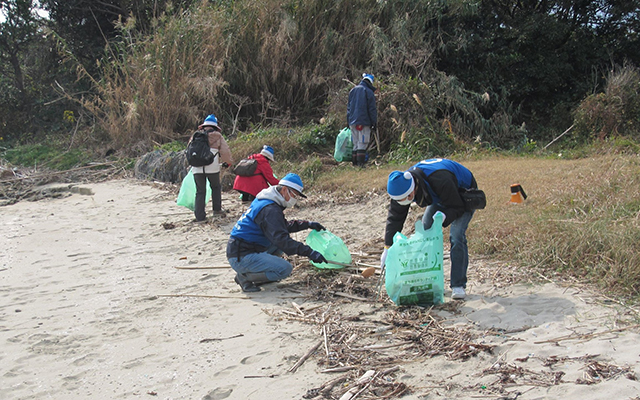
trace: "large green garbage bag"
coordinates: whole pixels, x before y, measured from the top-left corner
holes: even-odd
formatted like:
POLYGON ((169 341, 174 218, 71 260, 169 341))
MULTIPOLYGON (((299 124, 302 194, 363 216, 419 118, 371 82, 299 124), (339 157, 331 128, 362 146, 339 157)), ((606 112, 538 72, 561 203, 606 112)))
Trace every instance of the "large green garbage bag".
POLYGON ((433 223, 430 229, 425 231, 421 220, 417 221, 415 227, 415 233, 408 238, 398 231, 394 237, 394 242, 388 251, 385 270, 385 287, 390 298, 397 305, 423 305, 440 304, 444 302, 443 246, 443 236, 442 229, 443 215, 440 211, 433 216, 433 223))
MULTIPOLYGON (((177 205, 183 206, 188 208, 193 212, 195 208, 196 187, 192 171, 190 169, 187 175, 183 178, 180 190, 176 201, 177 205)), ((206 190, 205 205, 211 199, 212 191, 207 181, 206 190)))
POLYGON ((335 160, 339 162, 346 161, 351 161, 352 155, 353 145, 351 135, 351 131, 347 126, 339 133, 336 139, 334 152, 334 156, 335 160))
MULTIPOLYGON (((319 231, 311 230, 306 239, 306 244, 323 255, 328 261, 334 261, 346 264, 351 264, 352 260, 351 254, 341 238, 327 230, 319 231)), ((311 264, 320 269, 334 269, 343 268, 345 266, 331 263, 316 263, 311 260, 311 264)))

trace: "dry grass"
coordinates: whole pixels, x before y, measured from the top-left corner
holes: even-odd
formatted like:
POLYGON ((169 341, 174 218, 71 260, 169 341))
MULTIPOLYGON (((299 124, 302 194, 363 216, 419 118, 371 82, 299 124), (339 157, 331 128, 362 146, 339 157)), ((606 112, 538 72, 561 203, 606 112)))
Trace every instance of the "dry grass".
MULTIPOLYGON (((501 259, 523 267, 535 268, 547 274, 573 278, 600 286, 622 295, 637 296, 640 289, 640 161, 637 156, 602 155, 589 158, 574 160, 513 157, 496 157, 478 160, 458 159, 473 172, 481 188, 486 192, 488 200, 487 209, 476 212, 468 234, 471 252, 501 259), (520 183, 529 197, 523 204, 510 204, 510 184, 520 183)), ((366 196, 370 193, 384 193, 387 175, 394 169, 405 169, 412 164, 396 166, 369 167, 365 171, 348 167, 335 170, 317 179, 313 190, 329 191, 340 196, 366 196)))

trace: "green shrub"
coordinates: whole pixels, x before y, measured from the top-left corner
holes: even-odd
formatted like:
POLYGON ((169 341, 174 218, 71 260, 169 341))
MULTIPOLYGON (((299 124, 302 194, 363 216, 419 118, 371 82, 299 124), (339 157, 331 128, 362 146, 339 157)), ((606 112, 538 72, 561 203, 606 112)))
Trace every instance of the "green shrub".
POLYGON ((332 149, 334 145, 336 137, 339 132, 334 131, 330 125, 312 125, 299 130, 301 131, 297 135, 297 141, 303 151, 308 154, 315 152, 325 152, 332 149))
POLYGON ((65 151, 39 144, 33 145, 22 145, 6 150, 3 156, 3 158, 13 165, 28 167, 45 167, 57 170, 64 170, 79 166, 87 162, 90 158, 86 153, 79 149, 74 149, 65 151))
POLYGON ((596 138, 602 140, 606 138, 618 135, 629 136, 640 140, 640 71, 637 67, 625 66, 611 72, 608 77, 604 93, 599 93, 588 96, 577 108, 574 114, 575 133, 573 141, 577 143, 584 143, 596 138))
POLYGON ((167 152, 177 152, 184 151, 186 148, 186 143, 181 141, 174 141, 160 145, 155 146, 154 150, 159 150, 157 149, 167 152))

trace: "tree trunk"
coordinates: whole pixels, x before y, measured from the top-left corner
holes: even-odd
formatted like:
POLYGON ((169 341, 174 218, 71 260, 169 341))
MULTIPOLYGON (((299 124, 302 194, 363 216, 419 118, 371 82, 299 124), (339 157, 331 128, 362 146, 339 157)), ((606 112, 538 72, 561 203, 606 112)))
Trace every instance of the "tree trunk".
POLYGON ((27 103, 27 95, 25 91, 24 84, 24 77, 22 71, 22 69, 18 55, 18 53, 14 53, 12 52, 9 57, 9 61, 13 68, 14 72, 14 82, 15 86, 19 93, 19 98, 20 102, 19 107, 21 110, 27 103))

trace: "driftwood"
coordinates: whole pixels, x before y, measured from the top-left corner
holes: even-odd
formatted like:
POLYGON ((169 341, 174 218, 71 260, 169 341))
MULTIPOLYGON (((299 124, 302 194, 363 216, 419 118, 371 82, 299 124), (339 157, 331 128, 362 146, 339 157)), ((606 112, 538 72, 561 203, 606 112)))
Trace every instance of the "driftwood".
POLYGON ((206 295, 186 294, 160 294, 155 296, 160 297, 186 297, 207 298, 217 298, 238 299, 250 299, 250 297, 231 296, 213 295, 206 295))
POLYGON ((589 333, 591 334, 571 334, 552 339, 541 341, 537 341, 533 344, 556 343, 561 341, 570 340, 579 340, 590 339, 599 336, 605 335, 611 333, 615 333, 624 331, 630 329, 635 328, 639 328, 640 324, 634 324, 626 327, 599 332, 589 333))
POLYGON ((206 343, 215 341, 219 341, 231 339, 245 336, 242 334, 238 334, 233 336, 222 338, 207 338, 200 340, 200 343, 206 343))
POLYGON ((81 171, 93 168, 105 166, 113 166, 116 162, 110 162, 106 163, 98 163, 80 167, 70 169, 61 171, 49 171, 37 173, 30 175, 26 175, 18 177, 17 176, 9 179, 0 180, 0 184, 5 183, 13 183, 13 182, 31 179, 36 180, 47 178, 54 176, 68 174, 74 172, 81 171))
POLYGON ((218 266, 208 266, 204 267, 190 266, 174 266, 175 269, 186 270, 197 270, 218 269, 229 269, 232 267, 229 265, 222 265, 218 266))
POLYGON ((290 368, 288 372, 294 373, 317 349, 321 346, 323 342, 321 341, 309 350, 295 365, 290 368))

